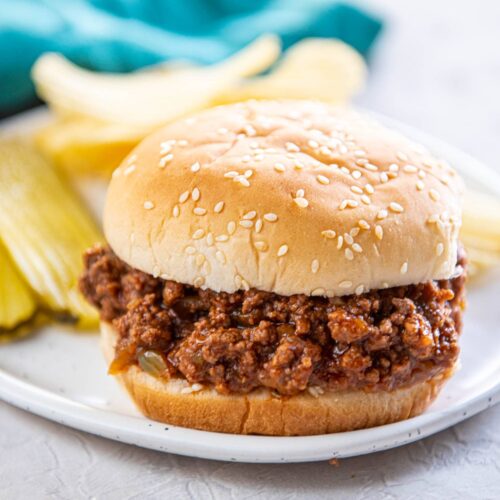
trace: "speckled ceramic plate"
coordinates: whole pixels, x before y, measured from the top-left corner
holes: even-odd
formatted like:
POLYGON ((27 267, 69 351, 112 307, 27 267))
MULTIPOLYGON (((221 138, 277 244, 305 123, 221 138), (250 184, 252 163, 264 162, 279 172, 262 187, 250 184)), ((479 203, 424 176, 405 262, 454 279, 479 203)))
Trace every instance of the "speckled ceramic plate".
MULTIPOLYGON (((417 440, 439 431, 483 410, 500 400, 500 308, 497 301, 500 296, 500 272, 496 272, 470 288, 465 330, 462 339, 462 368, 447 385, 438 399, 425 414, 402 422, 365 430, 309 437, 282 437, 240 436, 205 432, 170 426, 151 421, 141 416, 115 381, 106 374, 106 367, 98 345, 98 336, 94 333, 78 334, 62 326, 52 326, 27 339, 0 347, 0 397, 11 404, 69 426, 109 438, 143 447, 190 456, 231 461, 254 462, 303 462, 358 455, 398 446, 417 440)), ((470 185, 500 196, 500 176, 468 156, 426 135, 383 117, 378 117, 390 126, 403 130, 442 157, 447 158, 462 174, 470 185)), ((3 132, 25 134, 47 119, 47 112, 43 110, 26 114, 4 125, 3 132)), ((99 211, 104 187, 90 183, 80 187, 94 209, 99 211)))

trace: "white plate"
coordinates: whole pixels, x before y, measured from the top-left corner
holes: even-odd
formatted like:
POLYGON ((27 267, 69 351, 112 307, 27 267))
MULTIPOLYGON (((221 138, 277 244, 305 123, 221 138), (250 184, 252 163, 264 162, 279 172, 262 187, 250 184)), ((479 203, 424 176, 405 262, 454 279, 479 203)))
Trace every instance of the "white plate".
MULTIPOLYGON (((62 326, 53 326, 28 339, 0 347, 0 397, 10 403, 63 424, 112 439, 140 446, 184 455, 229 461, 256 462, 301 462, 359 455, 397 446, 417 440, 450 426, 500 401, 500 308, 497 301, 500 296, 500 273, 488 276, 482 283, 471 288, 462 345, 462 368, 447 385, 438 399, 425 414, 406 421, 366 430, 309 437, 281 437, 243 436, 213 433, 180 428, 151 421, 141 416, 122 390, 106 372, 106 367, 99 349, 97 335, 76 333, 62 326)), ((426 135, 380 116, 381 120, 406 132, 442 157, 446 158, 461 172, 469 184, 500 196, 500 176, 466 155, 426 135)), ((9 130, 25 132, 47 118, 46 111, 29 113, 6 124, 9 130)), ((85 185, 83 191, 95 201, 101 193, 95 186, 85 185)))

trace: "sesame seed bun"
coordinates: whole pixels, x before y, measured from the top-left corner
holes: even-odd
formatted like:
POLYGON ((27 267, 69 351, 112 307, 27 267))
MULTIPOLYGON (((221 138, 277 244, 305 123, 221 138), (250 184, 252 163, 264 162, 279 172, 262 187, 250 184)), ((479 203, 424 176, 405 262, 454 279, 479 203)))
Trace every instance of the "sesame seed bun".
MULTIPOLYGON (((122 383, 141 412, 151 419, 179 426, 209 431, 242 434, 255 434, 277 436, 310 435, 349 431, 392 423, 419 415, 435 400, 451 371, 412 386, 392 391, 365 392, 361 390, 352 390, 327 392, 310 390, 290 398, 276 398, 266 389, 255 390, 246 395, 223 395, 210 388, 189 385, 185 379, 177 378, 163 380, 153 377, 132 364, 125 372, 117 375, 117 379, 122 383)), ((107 361, 112 362, 117 334, 110 324, 101 322, 101 345, 107 361)))
POLYGON ((353 111, 307 101, 259 101, 219 107, 169 125, 144 140, 114 173, 109 189, 104 218, 105 235, 115 253, 131 266, 152 275, 216 291, 234 292, 239 289, 254 288, 283 295, 297 294, 336 296, 451 277, 455 267, 461 212, 462 183, 455 171, 444 162, 435 158, 421 146, 353 111))

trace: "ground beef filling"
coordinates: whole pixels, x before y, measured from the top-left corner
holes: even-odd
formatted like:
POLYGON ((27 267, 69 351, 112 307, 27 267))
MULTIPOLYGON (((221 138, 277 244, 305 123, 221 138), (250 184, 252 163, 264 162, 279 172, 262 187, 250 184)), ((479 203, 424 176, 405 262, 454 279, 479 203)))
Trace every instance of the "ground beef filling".
MULTIPOLYGON (((219 293, 153 277, 128 266, 108 248, 94 248, 85 254, 85 271, 81 279, 81 289, 88 300, 98 308, 102 319, 111 323, 120 335, 111 371, 116 373, 136 363, 156 376, 182 376, 189 382, 213 386, 221 393, 246 393, 258 387, 266 387, 283 395, 294 395, 310 387, 315 391, 327 389, 389 390, 410 385, 451 369, 459 353, 458 339, 464 302, 464 272, 453 279, 374 291, 359 296, 353 295, 337 298, 312 297, 304 295, 282 296, 253 289, 234 293, 219 293)), ((459 254, 457 269, 464 268, 465 258, 459 254)))

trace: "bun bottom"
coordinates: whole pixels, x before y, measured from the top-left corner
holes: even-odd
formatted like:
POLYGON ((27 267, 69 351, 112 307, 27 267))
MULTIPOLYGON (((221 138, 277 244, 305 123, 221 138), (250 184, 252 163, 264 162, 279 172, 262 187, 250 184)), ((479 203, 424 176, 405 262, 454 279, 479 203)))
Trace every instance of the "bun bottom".
MULTIPOLYGON (((164 381, 151 376, 136 366, 132 366, 117 377, 127 390, 140 411, 146 416, 154 420, 178 426, 208 431, 238 434, 253 434, 275 436, 315 435, 347 431, 378 426, 403 420, 420 414, 433 402, 450 373, 442 374, 429 380, 406 388, 390 391, 365 392, 361 390, 326 392, 317 396, 305 393, 288 398, 274 398, 267 389, 259 389, 249 394, 221 395, 212 388, 190 393, 190 386, 186 380, 178 378, 164 381)), ((108 362, 114 358, 114 348, 117 336, 115 330, 107 323, 101 322, 101 338, 103 351, 108 362)))

